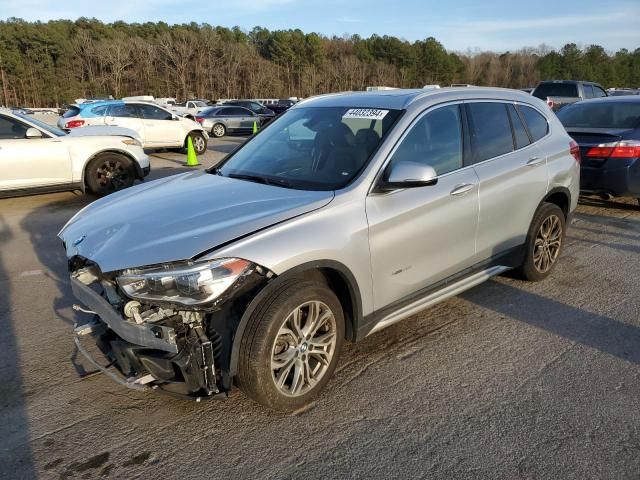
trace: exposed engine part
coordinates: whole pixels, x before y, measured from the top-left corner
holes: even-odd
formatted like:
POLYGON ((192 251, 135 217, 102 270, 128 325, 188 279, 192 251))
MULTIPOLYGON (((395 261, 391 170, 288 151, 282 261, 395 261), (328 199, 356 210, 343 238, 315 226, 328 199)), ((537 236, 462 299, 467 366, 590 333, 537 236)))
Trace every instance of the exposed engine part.
POLYGON ((99 273, 94 265, 93 266, 85 267, 78 270, 74 271, 72 275, 79 281, 85 285, 89 285, 94 282, 99 280, 99 273))
POLYGON ((181 315, 184 323, 189 325, 198 324, 202 324, 204 317, 204 312, 198 311, 179 311, 178 314, 181 315))
POLYGON ((130 301, 125 304, 123 311, 126 318, 134 321, 138 324, 149 323, 155 323, 168 318, 175 316, 176 312, 172 309, 164 309, 159 307, 153 308, 148 308, 147 310, 141 311, 143 307, 140 302, 134 301, 130 301))
POLYGON ((96 315, 96 312, 86 309, 81 306, 77 304, 73 304, 72 307, 73 310, 89 314, 96 315))
POLYGON ((134 318, 136 321, 136 323, 140 323, 136 317, 136 315, 139 317, 140 310, 141 306, 140 302, 136 301, 130 301, 125 304, 123 311, 126 318, 134 318))

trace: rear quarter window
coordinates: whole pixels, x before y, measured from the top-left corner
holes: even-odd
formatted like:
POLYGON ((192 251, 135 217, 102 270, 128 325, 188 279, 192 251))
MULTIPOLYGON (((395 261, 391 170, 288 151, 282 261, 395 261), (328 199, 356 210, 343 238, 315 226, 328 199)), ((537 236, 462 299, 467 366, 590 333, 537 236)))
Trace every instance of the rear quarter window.
POLYGON ((75 107, 70 107, 62 116, 62 118, 70 118, 75 116, 79 114, 80 110, 79 108, 75 107))
POLYGON ((545 117, 533 108, 525 105, 519 105, 518 107, 524 119, 529 131, 532 141, 535 142, 546 136, 549 131, 548 121, 545 117))

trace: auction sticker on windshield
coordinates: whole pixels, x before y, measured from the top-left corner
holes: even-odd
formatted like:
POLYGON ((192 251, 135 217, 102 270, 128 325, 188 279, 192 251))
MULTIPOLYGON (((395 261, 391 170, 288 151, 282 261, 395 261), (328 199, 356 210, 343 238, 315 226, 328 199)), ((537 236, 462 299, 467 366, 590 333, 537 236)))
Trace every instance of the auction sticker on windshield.
POLYGON ((349 118, 354 119, 361 119, 382 120, 386 115, 390 111, 386 110, 375 109, 361 108, 354 109, 350 109, 344 114, 342 118, 345 119, 349 118))

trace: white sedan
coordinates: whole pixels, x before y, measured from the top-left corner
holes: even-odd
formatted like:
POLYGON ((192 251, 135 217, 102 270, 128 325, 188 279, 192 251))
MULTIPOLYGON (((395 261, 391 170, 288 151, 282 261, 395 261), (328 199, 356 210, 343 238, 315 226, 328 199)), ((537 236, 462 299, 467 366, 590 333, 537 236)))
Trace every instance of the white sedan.
POLYGON ((150 161, 142 148, 140 139, 136 133, 128 129, 113 127, 91 127, 69 134, 35 119, 7 110, 0 110, 0 196, 10 196, 48 191, 75 190, 88 191, 100 196, 131 186, 137 178, 141 180, 150 172, 150 161))

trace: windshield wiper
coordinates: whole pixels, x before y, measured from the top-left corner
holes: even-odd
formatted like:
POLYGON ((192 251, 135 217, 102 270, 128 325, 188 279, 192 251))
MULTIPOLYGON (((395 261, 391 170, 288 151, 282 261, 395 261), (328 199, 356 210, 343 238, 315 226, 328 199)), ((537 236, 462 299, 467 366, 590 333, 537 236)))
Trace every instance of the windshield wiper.
POLYGON ((245 180, 272 186, 279 186, 285 188, 293 188, 290 183, 285 180, 278 179, 274 179, 266 178, 261 176, 248 174, 235 174, 231 173, 227 175, 230 178, 245 180))

